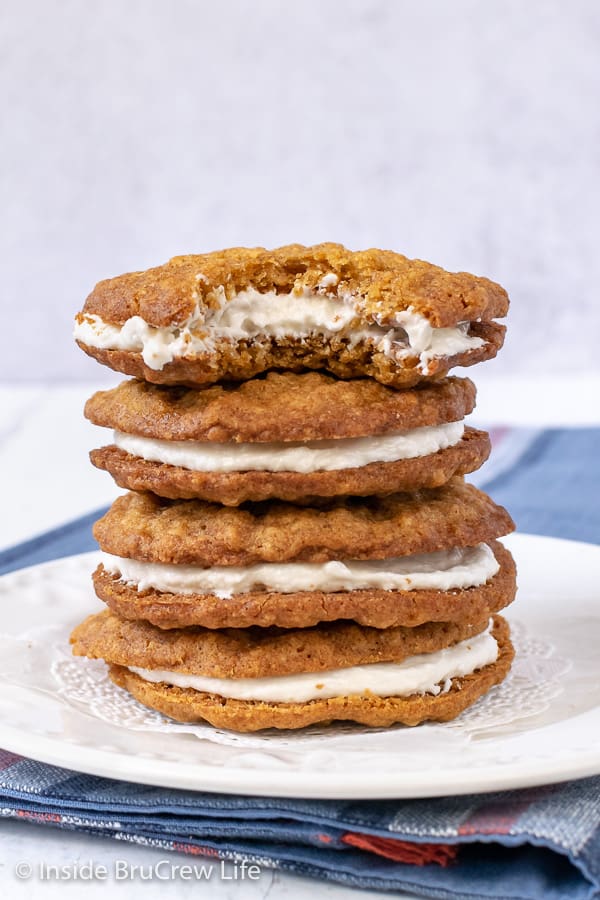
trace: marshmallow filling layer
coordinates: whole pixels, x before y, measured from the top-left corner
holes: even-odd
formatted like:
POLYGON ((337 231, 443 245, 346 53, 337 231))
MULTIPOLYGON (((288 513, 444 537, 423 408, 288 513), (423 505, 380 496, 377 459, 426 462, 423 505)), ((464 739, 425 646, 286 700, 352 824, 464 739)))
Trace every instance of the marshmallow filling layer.
POLYGON ((466 676, 497 661, 499 649, 497 642, 490 632, 491 622, 487 629, 478 635, 436 652, 409 657, 400 663, 378 663, 320 672, 270 677, 231 679, 209 677, 133 667, 129 669, 146 681, 166 684, 234 699, 279 703, 301 703, 313 700, 360 695, 368 693, 381 697, 403 697, 428 694, 437 695, 450 690, 453 678, 466 676))
POLYGON ((267 339, 303 339, 315 335, 329 338, 336 336, 345 340, 352 346, 364 341, 373 345, 373 349, 397 360, 418 356, 420 369, 426 374, 431 359, 449 356, 480 347, 485 343, 484 339, 468 334, 470 322, 463 322, 449 328, 436 328, 411 308, 397 313, 391 322, 380 324, 374 319, 366 326, 359 310, 359 299, 345 292, 334 297, 324 291, 337 281, 333 274, 324 277, 316 290, 301 288, 280 295, 273 291, 262 293, 251 286, 228 299, 222 285, 207 295, 215 304, 215 308, 201 309, 195 292, 196 307, 190 316, 182 323, 162 327, 152 326, 139 316, 132 316, 122 326, 105 323, 100 316, 84 313, 77 316, 74 332, 75 339, 93 348, 139 352, 148 368, 159 370, 176 358, 187 358, 213 351, 219 341, 237 342, 267 339))
POLYGON ((284 471, 306 473, 355 468, 378 462, 388 462, 425 456, 455 445, 463 438, 464 422, 452 422, 440 425, 423 427, 396 433, 357 438, 301 442, 245 443, 219 443, 207 441, 168 441, 115 432, 113 441, 117 447, 134 456, 144 459, 196 471, 225 473, 255 470, 274 472, 284 471))
POLYGON ((287 593, 310 591, 330 592, 371 589, 405 591, 426 589, 448 591, 483 585, 499 571, 499 565, 490 547, 485 542, 471 548, 457 548, 425 554, 376 560, 350 560, 321 563, 263 563, 245 567, 219 566, 204 568, 193 566, 146 562, 102 554, 104 570, 140 591, 152 588, 161 592, 177 594, 212 594, 221 599, 228 599, 234 595, 256 591, 287 593))

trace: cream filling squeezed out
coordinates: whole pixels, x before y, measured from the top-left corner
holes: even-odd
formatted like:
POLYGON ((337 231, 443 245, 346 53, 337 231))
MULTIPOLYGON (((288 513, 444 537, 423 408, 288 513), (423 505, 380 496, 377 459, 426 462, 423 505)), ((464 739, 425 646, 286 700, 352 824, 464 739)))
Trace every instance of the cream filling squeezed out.
POLYGON ((321 672, 257 678, 227 679, 185 674, 168 671, 129 667, 131 671, 147 681, 167 684, 235 699, 279 703, 299 703, 341 696, 361 695, 367 692, 382 697, 431 694, 437 695, 450 689, 453 678, 465 676, 496 661, 498 657, 499 647, 489 627, 478 635, 436 652, 412 656, 400 663, 377 663, 321 672))
POLYGON ((320 563, 263 563, 245 567, 227 566, 202 567, 145 562, 103 554, 102 561, 105 570, 141 591, 150 588, 167 593, 196 594, 213 594, 223 599, 242 593, 259 590, 289 593, 300 591, 321 591, 328 592, 371 589, 408 591, 421 589, 444 590, 464 589, 484 584, 499 571, 499 565, 490 547, 482 543, 472 548, 460 548, 412 556, 360 561, 349 560, 320 563))
POLYGON ((389 462, 428 455, 457 444, 463 438, 464 422, 453 422, 435 426, 428 426, 392 434, 356 438, 302 442, 250 443, 225 443, 189 441, 167 441, 114 432, 114 441, 116 446, 134 456, 195 471, 212 472, 237 472, 255 470, 274 472, 283 471, 306 473, 354 468, 377 462, 389 462))
POLYGON ((376 350, 396 359, 418 355, 422 371, 426 374, 428 363, 434 358, 451 355, 482 346, 485 340, 468 334, 469 321, 450 328, 434 328, 425 317, 410 309, 398 312, 391 324, 381 325, 375 321, 367 326, 359 323, 359 313, 352 294, 340 294, 338 300, 323 292, 333 282, 326 279, 336 277, 332 274, 321 280, 321 291, 302 288, 283 294, 272 292, 261 293, 252 287, 238 293, 228 300, 222 285, 211 293, 218 303, 216 308, 201 311, 198 304, 188 319, 178 325, 160 327, 152 326, 139 316, 133 316, 121 326, 108 324, 97 315, 83 314, 76 319, 74 337, 81 342, 95 348, 141 352, 145 365, 157 371, 177 358, 186 358, 212 351, 220 339, 235 342, 265 338, 281 339, 288 337, 303 339, 312 335, 341 336, 352 345, 365 341, 373 343, 376 350))

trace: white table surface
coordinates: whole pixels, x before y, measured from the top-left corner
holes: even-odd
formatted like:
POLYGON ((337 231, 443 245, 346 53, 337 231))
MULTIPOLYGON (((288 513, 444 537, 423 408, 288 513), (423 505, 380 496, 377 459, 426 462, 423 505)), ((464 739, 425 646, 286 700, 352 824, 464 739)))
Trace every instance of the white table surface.
MULTIPOLYGON (((101 444, 106 437, 82 418, 84 400, 98 387, 97 383, 72 386, 22 386, 0 385, 0 470, 3 476, 3 513, 0 519, 0 550, 110 502, 119 492, 106 474, 93 469, 87 458, 88 449, 101 444)), ((149 900, 165 890, 164 881, 135 878, 116 881, 113 875, 116 860, 126 860, 128 864, 149 866, 161 860, 172 860, 176 866, 190 861, 186 856, 18 821, 0 820, 0 882, 11 886, 11 896, 50 898, 79 893, 82 882, 40 879, 39 874, 20 881, 15 876, 15 864, 20 861, 29 862, 37 873, 39 864, 71 865, 90 861, 108 867, 109 880, 85 882, 86 900, 92 900, 109 885, 115 896, 149 900)), ((600 378, 518 378, 499 381, 478 376, 478 409, 474 421, 513 425, 554 426, 600 425, 600 378)), ((218 864, 210 883, 173 879, 177 897, 208 896, 225 900, 233 895, 251 900, 292 898, 302 900, 315 894, 315 881, 264 869, 258 881, 220 880, 218 864)), ((357 891, 319 882, 319 897, 346 898, 357 897, 357 891)), ((378 892, 362 891, 364 898, 382 897, 378 892)))

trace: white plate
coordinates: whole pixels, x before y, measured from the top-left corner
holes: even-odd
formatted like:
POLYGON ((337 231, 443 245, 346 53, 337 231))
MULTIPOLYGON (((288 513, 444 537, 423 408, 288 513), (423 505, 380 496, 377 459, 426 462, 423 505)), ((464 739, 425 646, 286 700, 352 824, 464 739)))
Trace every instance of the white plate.
POLYGON ((81 772, 169 787, 272 796, 335 798, 419 797, 510 789, 600 773, 600 658, 598 654, 600 546, 519 534, 505 541, 518 559, 520 595, 508 613, 520 648, 512 677, 452 723, 414 728, 370 729, 342 725, 304 731, 241 736, 204 726, 180 726, 140 706, 105 677, 103 662, 71 659, 66 640, 71 627, 100 606, 91 589, 89 574, 96 562, 96 554, 78 555, 0 577, 0 599, 4 611, 0 644, 0 675, 4 683, 0 698, 0 747, 81 772))

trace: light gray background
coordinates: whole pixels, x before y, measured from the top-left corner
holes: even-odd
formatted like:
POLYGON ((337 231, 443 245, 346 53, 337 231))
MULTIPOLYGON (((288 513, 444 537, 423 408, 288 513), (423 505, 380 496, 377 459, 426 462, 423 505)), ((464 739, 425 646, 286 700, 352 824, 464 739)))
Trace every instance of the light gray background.
POLYGON ((509 340, 500 358, 488 367, 494 373, 598 372, 599 300, 600 4, 592 0, 430 0, 303 0, 294 4, 273 0, 101 0, 4 0, 0 56, 2 84, 2 194, 0 200, 4 251, 1 264, 2 344, 0 380, 99 380, 103 372, 70 344, 71 318, 97 279, 160 263, 175 254, 237 245, 338 240, 354 248, 377 245, 492 277, 507 285, 513 300, 509 340))

